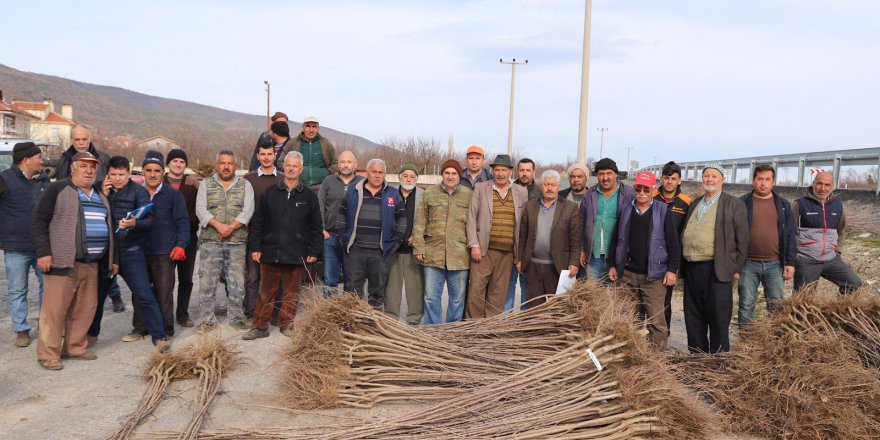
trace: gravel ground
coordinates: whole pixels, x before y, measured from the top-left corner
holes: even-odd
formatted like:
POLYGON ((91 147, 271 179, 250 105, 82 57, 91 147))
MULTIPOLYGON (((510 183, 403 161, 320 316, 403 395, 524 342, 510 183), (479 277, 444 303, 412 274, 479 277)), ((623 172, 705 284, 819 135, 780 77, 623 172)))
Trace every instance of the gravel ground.
MULTIPOLYGON (((154 348, 147 340, 125 344, 119 339, 131 329, 130 293, 121 282, 127 309, 124 313, 113 313, 108 300, 101 336, 93 351, 99 356, 96 361, 66 361, 64 370, 56 372, 45 371, 36 363, 35 340, 29 348, 14 348, 7 301, 0 302, 0 397, 0 429, 3 438, 49 438, 82 439, 105 438, 112 434, 136 406, 144 387, 143 374, 146 359, 154 348)), ((274 328, 269 338, 249 342, 238 340, 240 333, 221 325, 220 331, 240 348, 245 362, 230 373, 213 405, 202 429, 257 427, 295 427, 331 425, 341 420, 372 420, 391 417, 421 407, 424 403, 388 404, 366 410, 343 409, 314 411, 291 411, 282 409, 278 397, 279 392, 277 352, 290 341, 274 328)), ((191 401, 195 395, 194 380, 172 384, 167 397, 159 406, 156 412, 136 429, 137 433, 181 429, 189 421, 191 401)), ((880 247, 866 240, 850 240, 843 254, 875 289, 880 279, 880 247)), ((681 292, 675 298, 671 347, 684 351, 686 343, 682 313, 681 292)), ((177 328, 176 347, 196 341, 194 329, 177 328)), ((38 319, 34 292, 29 316, 33 323, 38 319)), ((5 270, 0 270, 0 285, 5 298, 5 270)), ((718 439, 746 438, 726 435, 718 439)))

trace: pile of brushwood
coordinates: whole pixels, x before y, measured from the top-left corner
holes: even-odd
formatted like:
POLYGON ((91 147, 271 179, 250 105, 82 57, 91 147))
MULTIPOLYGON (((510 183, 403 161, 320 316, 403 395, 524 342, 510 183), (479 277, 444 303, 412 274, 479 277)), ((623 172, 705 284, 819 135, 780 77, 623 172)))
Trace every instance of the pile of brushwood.
POLYGON ((129 438, 133 431, 141 421, 152 413, 165 396, 167 388, 172 381, 191 379, 197 379, 196 395, 193 399, 193 414, 191 420, 182 431, 173 435, 176 439, 196 439, 200 428, 211 402, 218 392, 222 378, 239 362, 239 353, 229 342, 222 339, 218 333, 203 333, 196 344, 162 353, 157 350, 150 356, 145 377, 149 383, 135 411, 127 417, 122 427, 109 438, 113 440, 121 440, 129 438))
POLYGON ((283 354, 286 402, 294 408, 322 408, 340 406, 367 407, 386 401, 436 401, 417 410, 392 419, 361 423, 344 422, 325 427, 293 429, 244 429, 199 433, 202 439, 257 438, 330 439, 385 438, 499 438, 610 439, 649 438, 708 439, 717 423, 673 377, 665 360, 646 345, 644 332, 635 317, 635 303, 620 290, 584 281, 568 292, 521 313, 506 314, 486 319, 421 328, 410 327, 389 318, 352 295, 313 300, 308 307, 308 314, 298 321, 291 347, 283 354))
POLYGON ((798 293, 786 301, 782 311, 769 319, 757 321, 740 333, 740 340, 730 353, 711 356, 683 356, 673 359, 678 376, 714 402, 717 408, 729 422, 729 430, 770 438, 803 439, 880 439, 880 301, 880 297, 864 289, 850 295, 817 292, 811 288, 798 293))

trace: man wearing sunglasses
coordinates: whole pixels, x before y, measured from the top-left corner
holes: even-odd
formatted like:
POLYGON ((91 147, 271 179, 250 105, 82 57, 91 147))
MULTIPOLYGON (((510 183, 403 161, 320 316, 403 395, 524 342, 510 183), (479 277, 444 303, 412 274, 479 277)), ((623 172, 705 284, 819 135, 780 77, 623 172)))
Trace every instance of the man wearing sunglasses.
POLYGON ((622 208, 612 242, 612 250, 610 258, 609 279, 613 281, 621 280, 630 290, 639 303, 639 314, 641 319, 647 322, 648 340, 659 350, 664 350, 667 344, 668 332, 665 316, 665 301, 666 287, 675 285, 676 275, 680 262, 680 248, 678 235, 672 212, 666 204, 657 202, 651 197, 656 181, 655 174, 648 172, 639 172, 634 179, 634 200, 629 207, 622 208))

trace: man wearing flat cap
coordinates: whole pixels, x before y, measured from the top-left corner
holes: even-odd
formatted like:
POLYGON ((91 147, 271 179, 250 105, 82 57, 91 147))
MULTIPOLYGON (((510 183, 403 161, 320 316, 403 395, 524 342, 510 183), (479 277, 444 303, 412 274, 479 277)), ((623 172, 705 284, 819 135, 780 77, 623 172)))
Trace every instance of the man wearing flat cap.
POLYGON ((385 312, 394 318, 399 319, 402 299, 402 293, 405 288, 406 294, 407 309, 406 322, 412 325, 417 325, 421 322, 423 313, 424 282, 421 267, 413 252, 413 233, 415 216, 417 212, 416 208, 423 197, 425 190, 416 186, 418 175, 417 169, 414 165, 408 164, 401 167, 398 175, 399 181, 398 189, 405 209, 407 225, 399 247, 396 252, 392 261, 385 292, 385 312))
POLYGON ((702 174, 702 185, 704 195, 694 200, 685 218, 682 239, 682 276, 684 280, 684 311, 689 350, 693 353, 711 353, 730 351, 729 331, 732 311, 732 283, 737 280, 748 255, 750 236, 749 222, 746 205, 738 198, 723 192, 724 170, 720 164, 711 164, 704 168, 702 174))
POLYGON ((417 209, 413 231, 413 252, 424 268, 425 293, 424 302, 424 325, 428 325, 459 321, 463 319, 470 258, 466 243, 467 231, 466 227, 472 192, 469 188, 460 183, 463 172, 461 165, 456 160, 450 159, 441 165, 442 182, 426 189, 417 209), (442 314, 442 296, 444 285, 448 288, 448 300, 445 319, 442 314))
POLYGON ((13 166, 0 173, 0 249, 3 249, 12 325, 16 334, 15 345, 19 347, 29 347, 31 326, 27 319, 28 309, 27 295, 29 290, 28 283, 30 268, 33 268, 38 283, 40 303, 43 296, 43 276, 37 266, 37 259, 30 236, 30 226, 34 211, 41 195, 51 182, 48 175, 42 171, 41 149, 31 142, 16 143, 13 149, 13 166))
POLYGON ((594 172, 598 181, 597 185, 587 190, 580 203, 579 208, 583 230, 583 248, 580 253, 580 260, 581 266, 585 267, 587 278, 603 281, 607 280, 609 265, 609 260, 614 248, 611 242, 612 235, 616 227, 620 212, 624 207, 628 207, 634 199, 633 188, 625 185, 618 180, 618 169, 616 163, 608 158, 602 158, 594 164, 594 172))
POLYGON ((520 218, 528 196, 524 187, 511 184, 510 177, 514 167, 510 155, 497 155, 491 166, 493 173, 493 180, 480 183, 475 186, 469 210, 467 226, 467 242, 471 253, 470 276, 466 316, 471 319, 495 316, 503 311, 509 285, 511 269, 518 259, 520 218))
POLYGON ((297 151, 304 156, 304 168, 301 178, 302 182, 316 192, 319 190, 321 183, 326 176, 336 173, 338 160, 336 150, 329 140, 319 134, 320 127, 318 119, 314 116, 307 116, 303 120, 301 133, 290 143, 284 145, 284 152, 297 151))
MULTIPOLYGON (((254 171, 261 166, 258 159, 259 150, 261 145, 275 145, 275 164, 278 169, 282 169, 281 162, 281 153, 284 143, 277 143, 272 133, 271 126, 278 122, 283 122, 286 127, 288 120, 288 116, 282 112, 277 112, 272 115, 271 120, 270 129, 261 133, 256 142, 248 170, 254 171)), ((289 126, 287 126, 287 131, 284 137, 289 139, 289 126)), ((275 127, 281 131, 281 124, 275 127)))
POLYGON ((63 369, 61 357, 92 361, 98 357, 87 350, 87 331, 93 320, 97 304, 97 288, 99 272, 104 272, 110 278, 118 272, 117 253, 112 227, 111 209, 107 199, 94 185, 100 161, 91 153, 84 152, 73 155, 70 178, 54 182, 47 187, 36 208, 31 225, 31 234, 40 271, 44 274, 45 294, 40 314, 39 334, 37 348, 37 358, 42 367, 49 370, 63 369))

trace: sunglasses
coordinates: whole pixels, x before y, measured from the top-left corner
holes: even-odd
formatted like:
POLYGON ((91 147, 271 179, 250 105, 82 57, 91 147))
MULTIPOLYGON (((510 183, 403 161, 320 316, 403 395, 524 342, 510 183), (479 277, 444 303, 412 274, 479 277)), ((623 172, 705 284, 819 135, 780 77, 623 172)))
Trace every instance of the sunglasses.
POLYGON ((650 194, 653 188, 641 185, 637 185, 633 188, 636 193, 648 193, 650 194))

